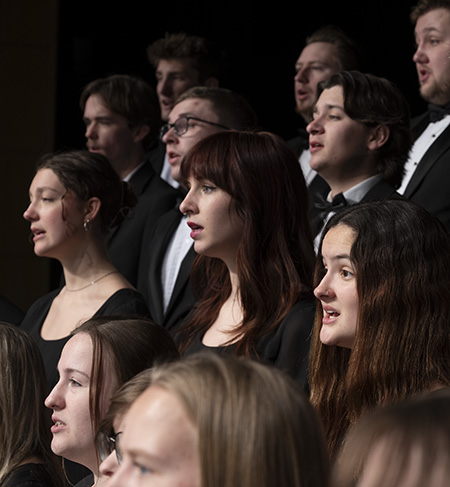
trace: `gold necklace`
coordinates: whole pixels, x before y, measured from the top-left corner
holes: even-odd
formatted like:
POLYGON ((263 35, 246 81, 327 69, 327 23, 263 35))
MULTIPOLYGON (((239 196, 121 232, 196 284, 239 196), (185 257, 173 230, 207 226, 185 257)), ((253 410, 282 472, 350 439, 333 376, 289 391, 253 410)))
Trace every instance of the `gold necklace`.
POLYGON ((77 289, 70 289, 65 286, 65 290, 68 292, 77 292, 87 288, 91 286, 110 275, 114 273, 119 273, 117 272, 119 271, 115 270, 107 273, 85 285, 77 289))

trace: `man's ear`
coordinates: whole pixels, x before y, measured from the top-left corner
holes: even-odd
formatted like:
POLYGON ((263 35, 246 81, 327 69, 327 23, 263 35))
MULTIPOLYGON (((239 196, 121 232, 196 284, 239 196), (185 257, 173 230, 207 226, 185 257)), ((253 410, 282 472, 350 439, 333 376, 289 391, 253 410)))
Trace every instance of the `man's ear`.
POLYGON ((210 77, 206 79, 204 83, 204 86, 209 87, 219 87, 219 80, 215 77, 210 77))
POLYGON ((368 150, 376 150, 383 146, 388 140, 390 135, 390 129, 385 125, 379 125, 372 129, 369 136, 368 145, 368 150))
POLYGON ((133 141, 137 143, 142 142, 142 141, 150 132, 150 127, 147 125, 142 124, 144 125, 139 125, 134 128, 134 134, 133 141))

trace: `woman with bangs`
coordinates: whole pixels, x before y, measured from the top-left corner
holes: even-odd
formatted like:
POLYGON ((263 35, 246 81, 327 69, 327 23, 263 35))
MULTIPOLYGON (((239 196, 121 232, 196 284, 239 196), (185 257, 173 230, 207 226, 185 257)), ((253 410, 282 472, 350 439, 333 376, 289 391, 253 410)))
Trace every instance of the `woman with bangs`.
POLYGON ((228 131, 213 135, 199 142, 182 161, 181 173, 189 190, 179 209, 187 215, 195 250, 198 255, 192 269, 191 280, 200 299, 180 329, 177 337, 182 355, 204 350, 241 355, 273 363, 305 385, 309 338, 315 311, 312 295, 312 271, 315 258, 308 218, 308 200, 305 182, 296 157, 282 139, 270 133, 262 133, 228 131))
POLYGON ((331 218, 324 230, 316 267, 316 287, 314 292, 318 300, 318 311, 313 333, 309 366, 309 382, 311 389, 311 400, 324 424, 330 453, 334 457, 338 452, 349 428, 365 413, 377 407, 450 386, 450 241, 440 222, 422 208, 407 200, 386 200, 355 205, 341 211, 331 218))

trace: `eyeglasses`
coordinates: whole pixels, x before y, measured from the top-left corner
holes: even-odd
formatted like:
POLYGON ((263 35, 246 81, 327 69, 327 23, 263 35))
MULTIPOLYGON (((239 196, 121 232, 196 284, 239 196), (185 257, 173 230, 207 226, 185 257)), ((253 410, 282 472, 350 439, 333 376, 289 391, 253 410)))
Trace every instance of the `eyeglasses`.
POLYGON ((222 128, 226 130, 230 130, 230 128, 221 124, 216 123, 205 120, 192 116, 183 116, 179 118, 173 123, 168 123, 163 125, 160 131, 160 138, 161 140, 168 131, 172 128, 177 136, 182 136, 188 131, 190 126, 189 123, 190 120, 193 120, 204 123, 214 126, 222 128))
POLYGON ((115 450, 118 463, 120 464, 122 459, 118 444, 119 444, 119 438, 122 432, 109 436, 102 432, 97 434, 97 447, 100 459, 102 462, 115 450))

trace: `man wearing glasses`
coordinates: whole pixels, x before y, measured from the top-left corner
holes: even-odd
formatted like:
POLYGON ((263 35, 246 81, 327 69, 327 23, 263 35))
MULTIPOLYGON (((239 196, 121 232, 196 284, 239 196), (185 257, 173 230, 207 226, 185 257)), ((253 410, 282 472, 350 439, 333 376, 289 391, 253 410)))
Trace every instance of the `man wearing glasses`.
MULTIPOLYGON (((181 197, 176 207, 145 228, 138 277, 138 290, 144 295, 154 320, 168 329, 174 329, 183 319, 190 310, 195 301, 189 283, 190 268, 195 255, 189 228, 178 207, 181 197)), ((233 129, 238 130, 253 129, 257 126, 256 114, 243 97, 227 89, 215 87, 194 87, 183 93, 177 100, 168 118, 168 123, 161 128, 161 137, 166 146, 172 179, 180 183, 180 166, 184 157, 192 147, 207 136, 225 130, 233 129)))

